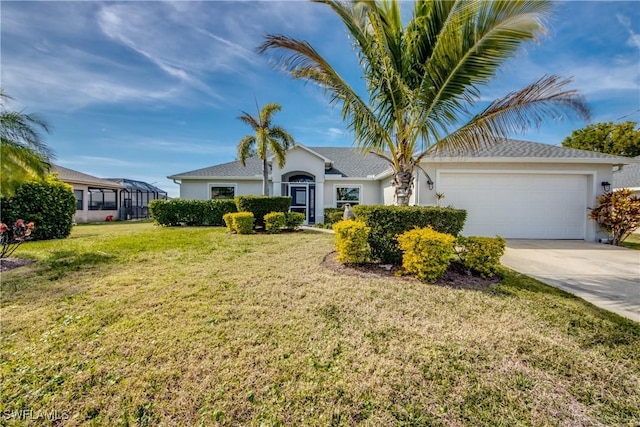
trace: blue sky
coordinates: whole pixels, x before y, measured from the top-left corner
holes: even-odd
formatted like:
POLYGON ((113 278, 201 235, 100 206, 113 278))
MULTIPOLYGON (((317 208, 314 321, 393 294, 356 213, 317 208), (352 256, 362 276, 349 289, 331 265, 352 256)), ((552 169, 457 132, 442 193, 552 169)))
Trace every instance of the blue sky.
MULTIPOLYGON (((10 108, 40 113, 55 127, 45 140, 56 153, 56 164, 101 177, 125 177, 154 183, 176 197, 179 191, 168 175, 234 160, 237 142, 251 130, 235 118, 244 110, 254 115, 257 103, 277 102, 284 107, 273 122, 287 128, 297 141, 308 146, 351 146, 353 141, 341 119, 339 108, 330 106, 319 88, 296 81, 271 67, 267 58, 254 53, 265 33, 279 33, 307 40, 349 80, 358 81, 358 67, 344 28, 326 6, 297 1, 279 2, 176 1, 172 2, 1 1, 1 86, 16 100, 10 108)), ((548 73, 575 78, 572 87, 581 90, 592 109, 594 122, 630 120, 640 122, 640 2, 605 1, 561 1, 547 22, 549 32, 537 43, 530 44, 503 68, 494 81, 482 90, 482 99, 490 100, 517 89, 548 73)), ((586 123, 565 120, 545 123, 541 128, 515 137, 558 145, 574 129, 583 127, 586 123)))

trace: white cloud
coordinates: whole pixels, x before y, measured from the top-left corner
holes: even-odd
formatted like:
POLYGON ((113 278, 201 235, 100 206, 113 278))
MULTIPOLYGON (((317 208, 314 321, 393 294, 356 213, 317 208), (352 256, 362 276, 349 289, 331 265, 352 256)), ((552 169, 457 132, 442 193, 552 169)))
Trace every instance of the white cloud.
POLYGON ((631 20, 627 17, 621 14, 617 14, 616 17, 621 25, 625 27, 629 34, 629 38, 627 40, 627 45, 635 47, 640 49, 640 35, 633 30, 631 20))

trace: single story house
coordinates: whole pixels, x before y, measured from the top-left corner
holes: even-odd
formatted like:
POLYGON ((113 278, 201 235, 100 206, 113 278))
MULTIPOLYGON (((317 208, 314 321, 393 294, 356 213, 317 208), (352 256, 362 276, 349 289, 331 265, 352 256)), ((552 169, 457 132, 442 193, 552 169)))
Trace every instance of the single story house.
POLYGON ((57 165, 52 165, 52 172, 57 173, 60 179, 73 187, 77 203, 75 218, 75 222, 93 222, 104 221, 108 218, 114 219, 148 218, 147 202, 155 198, 167 198, 166 192, 143 182, 123 179, 103 179, 57 165))
POLYGON ((633 158, 634 163, 624 166, 621 170, 614 171, 612 185, 614 189, 628 189, 636 196, 640 197, 640 156, 638 156, 633 158))
MULTIPOLYGON (((440 204, 467 210, 468 215, 463 235, 500 236, 507 238, 578 239, 594 241, 600 237, 596 223, 587 218, 588 208, 594 206, 597 197, 605 191, 603 184, 613 180, 613 168, 628 163, 628 159, 594 152, 519 140, 505 140, 498 144, 467 152, 436 151, 425 157, 416 173, 411 205, 437 205, 437 194, 445 195, 440 204)), ((393 204, 392 171, 387 162, 373 154, 365 154, 356 148, 336 147, 309 147, 299 144, 288 151, 285 166, 281 169, 269 158, 270 194, 292 196, 292 210, 305 213, 308 224, 323 222, 323 207, 340 207, 346 204, 393 204)), ((245 167, 236 161, 168 176, 180 185, 180 197, 186 199, 205 199, 228 198, 238 195, 261 194, 262 173, 260 159, 249 158, 245 167)))

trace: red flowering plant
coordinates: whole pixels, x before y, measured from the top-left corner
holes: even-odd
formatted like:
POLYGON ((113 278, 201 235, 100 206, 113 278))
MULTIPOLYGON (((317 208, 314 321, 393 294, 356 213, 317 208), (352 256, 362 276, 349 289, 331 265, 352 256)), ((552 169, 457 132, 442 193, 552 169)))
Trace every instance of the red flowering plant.
POLYGON ((35 228, 35 224, 31 222, 26 223, 23 219, 18 219, 12 228, 10 228, 5 224, 0 222, 0 258, 8 257, 25 241, 31 239, 31 235, 35 228))

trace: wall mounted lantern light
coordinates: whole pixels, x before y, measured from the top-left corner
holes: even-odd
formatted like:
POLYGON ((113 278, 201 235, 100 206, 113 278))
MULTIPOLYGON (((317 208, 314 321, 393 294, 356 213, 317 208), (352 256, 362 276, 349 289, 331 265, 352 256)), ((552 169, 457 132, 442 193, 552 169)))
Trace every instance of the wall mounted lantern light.
POLYGON ((607 181, 603 181, 601 184, 603 188, 604 192, 609 192, 611 188, 611 184, 607 181))

